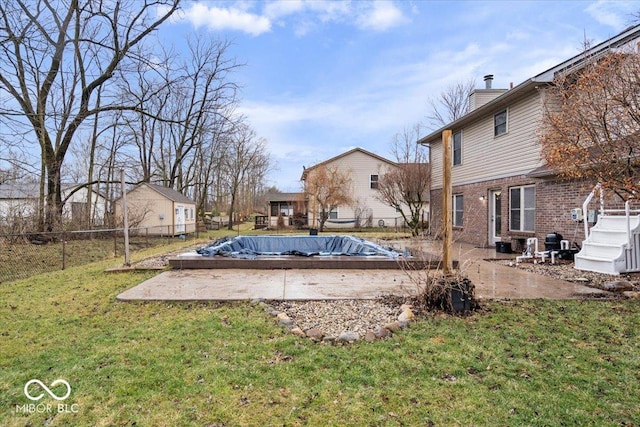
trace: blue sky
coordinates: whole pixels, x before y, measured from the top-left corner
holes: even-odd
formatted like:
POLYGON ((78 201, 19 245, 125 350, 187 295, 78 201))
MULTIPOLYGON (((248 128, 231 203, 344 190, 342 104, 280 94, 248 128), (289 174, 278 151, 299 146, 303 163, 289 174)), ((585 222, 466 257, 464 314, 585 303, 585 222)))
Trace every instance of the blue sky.
POLYGON ((268 185, 276 185, 281 191, 299 191, 302 168, 327 159, 355 147, 360 147, 389 158, 393 135, 416 123, 426 124, 430 98, 436 98, 448 85, 473 78, 481 88, 483 75, 494 74, 493 88, 506 88, 519 83, 578 53, 585 38, 596 43, 615 35, 632 23, 634 14, 640 11, 640 2, 622 1, 489 1, 350 1, 200 1, 184 3, 182 14, 161 30, 161 37, 174 40, 189 32, 200 31, 233 42, 228 54, 246 65, 233 75, 242 88, 240 109, 260 137, 264 137, 277 168, 270 175, 268 185))

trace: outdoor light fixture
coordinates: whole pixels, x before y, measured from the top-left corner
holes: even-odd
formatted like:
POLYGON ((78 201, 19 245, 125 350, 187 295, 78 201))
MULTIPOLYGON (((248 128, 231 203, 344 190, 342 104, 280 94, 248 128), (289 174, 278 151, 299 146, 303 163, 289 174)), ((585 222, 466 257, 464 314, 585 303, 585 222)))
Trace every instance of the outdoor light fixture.
POLYGON ((480 195, 479 198, 479 200, 483 201, 485 200, 485 196, 484 195, 480 195))

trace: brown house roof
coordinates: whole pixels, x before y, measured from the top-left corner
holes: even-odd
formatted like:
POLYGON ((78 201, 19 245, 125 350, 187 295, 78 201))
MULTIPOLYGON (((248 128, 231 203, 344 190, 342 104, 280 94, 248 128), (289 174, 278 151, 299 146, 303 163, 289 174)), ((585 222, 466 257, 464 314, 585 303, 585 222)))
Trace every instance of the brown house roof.
POLYGON ((302 201, 305 197, 305 193, 299 192, 295 193, 267 193, 266 198, 268 202, 281 202, 302 201))

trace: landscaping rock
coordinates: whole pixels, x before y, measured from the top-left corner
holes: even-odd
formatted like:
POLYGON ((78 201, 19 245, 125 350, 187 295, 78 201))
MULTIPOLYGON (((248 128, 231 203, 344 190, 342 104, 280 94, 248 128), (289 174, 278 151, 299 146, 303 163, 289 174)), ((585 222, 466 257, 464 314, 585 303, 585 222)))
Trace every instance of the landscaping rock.
POLYGON ((306 336, 310 338, 311 340, 316 341, 320 341, 322 340, 324 336, 323 332, 315 328, 312 328, 305 331, 306 336))
POLYGON ((334 336, 324 336, 322 340, 322 342, 327 344, 331 344, 335 343, 336 339, 334 336))
POLYGON ((407 323, 411 321, 415 318, 415 316, 411 309, 411 305, 408 305, 404 304, 400 307, 402 311, 401 313, 398 317, 398 321, 401 322, 405 322, 407 323))
POLYGON ((354 342, 360 339, 360 335, 358 333, 352 332, 347 331, 340 334, 337 339, 338 342, 350 342, 348 343, 354 342))
POLYGON ((295 327, 290 330, 290 333, 292 333, 292 334, 303 338, 307 336, 299 327, 295 327))
POLYGON ((603 285, 602 289, 612 292, 620 292, 631 291, 634 289, 632 283, 622 280, 615 280, 617 281, 608 282, 603 285))
POLYGON ((392 335, 392 331, 386 328, 380 326, 376 326, 373 331, 374 335, 378 338, 386 338, 392 335))
POLYGON ((286 313, 281 312, 279 313, 278 313, 276 317, 277 317, 279 325, 285 326, 289 326, 293 324, 294 320, 289 317, 286 313))
POLYGON ((376 340, 376 336, 373 331, 368 331, 365 335, 364 340, 368 342, 373 342, 376 340))
POLYGON ((632 299, 640 299, 640 292, 636 291, 626 291, 622 294, 626 297, 632 299))
POLYGON ((385 328, 392 332, 398 332, 401 328, 398 321, 395 321, 385 325, 385 328))

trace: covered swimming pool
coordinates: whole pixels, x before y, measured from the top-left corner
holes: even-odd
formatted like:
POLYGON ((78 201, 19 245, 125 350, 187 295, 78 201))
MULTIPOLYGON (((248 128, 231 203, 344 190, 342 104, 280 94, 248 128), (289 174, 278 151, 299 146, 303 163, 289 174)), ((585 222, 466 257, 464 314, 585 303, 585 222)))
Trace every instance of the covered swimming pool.
POLYGON ((205 256, 227 256, 236 258, 255 259, 260 256, 284 256, 288 255, 309 257, 314 256, 378 256, 396 258, 403 255, 389 247, 383 247, 377 244, 351 236, 331 235, 333 236, 241 236, 219 240, 205 247, 197 249, 196 253, 205 256))
POLYGON ((372 269, 433 268, 439 261, 431 259, 427 260, 407 250, 399 251, 387 246, 383 246, 354 236, 338 235, 329 236, 240 236, 221 239, 194 251, 169 259, 170 267, 180 269, 215 268, 266 269, 372 269))

